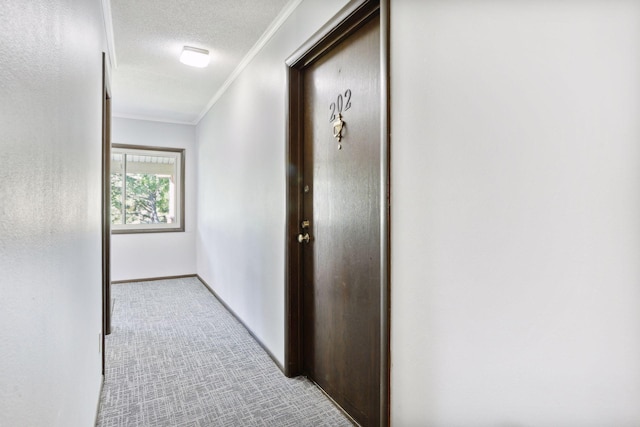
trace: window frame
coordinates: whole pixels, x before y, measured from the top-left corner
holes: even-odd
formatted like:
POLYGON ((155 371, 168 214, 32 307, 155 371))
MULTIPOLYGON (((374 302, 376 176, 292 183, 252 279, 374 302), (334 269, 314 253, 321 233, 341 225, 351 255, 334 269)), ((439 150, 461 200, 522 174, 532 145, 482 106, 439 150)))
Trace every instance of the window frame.
MULTIPOLYGON (((178 154, 179 157, 176 163, 177 171, 176 176, 179 181, 176 185, 177 198, 175 207, 177 220, 176 223, 166 224, 111 224, 111 234, 118 234, 159 233, 166 232, 185 232, 185 148, 180 148, 149 146, 112 143, 112 155, 122 153, 126 159, 126 154, 139 155, 141 151, 148 155, 157 155, 162 156, 162 153, 178 154)), ((125 203, 126 197, 126 165, 123 171, 123 204, 125 203)), ((108 220, 111 222, 111 216, 108 220)))

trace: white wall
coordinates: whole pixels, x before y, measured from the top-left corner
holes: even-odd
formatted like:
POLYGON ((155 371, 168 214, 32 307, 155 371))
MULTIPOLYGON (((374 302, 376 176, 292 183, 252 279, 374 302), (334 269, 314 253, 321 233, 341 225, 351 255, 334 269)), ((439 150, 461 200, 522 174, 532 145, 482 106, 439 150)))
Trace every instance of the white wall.
POLYGON ((284 282, 285 188, 285 111, 286 68, 284 61, 345 4, 346 0, 305 0, 295 11, 198 125, 198 201, 197 272, 243 320, 280 362, 284 364, 284 282))
POLYGON ((0 12, 0 154, 3 163, 0 172, 0 426, 91 426, 95 419, 101 379, 101 356, 99 350, 99 334, 101 330, 101 145, 103 27, 100 1, 34 0, 27 2, 3 2, 0 12))
POLYGON ((392 417, 395 426, 640 426, 640 120, 640 3, 636 1, 426 1, 392 0, 392 298, 392 417))
POLYGON ((161 147, 185 148, 185 232, 176 232, 121 234, 112 234, 111 263, 112 281, 130 280, 191 274, 196 274, 195 238, 196 218, 196 171, 197 167, 195 144, 195 126, 119 118, 115 117, 112 123, 112 143, 161 147))

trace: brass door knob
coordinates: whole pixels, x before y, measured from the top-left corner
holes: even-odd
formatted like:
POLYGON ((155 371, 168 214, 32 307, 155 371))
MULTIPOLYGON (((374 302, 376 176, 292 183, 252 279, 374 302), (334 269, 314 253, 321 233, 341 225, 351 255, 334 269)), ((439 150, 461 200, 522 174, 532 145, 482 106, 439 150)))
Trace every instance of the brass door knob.
POLYGON ((303 234, 299 234, 297 238, 299 243, 304 243, 302 242, 309 243, 310 239, 310 237, 308 233, 303 234))

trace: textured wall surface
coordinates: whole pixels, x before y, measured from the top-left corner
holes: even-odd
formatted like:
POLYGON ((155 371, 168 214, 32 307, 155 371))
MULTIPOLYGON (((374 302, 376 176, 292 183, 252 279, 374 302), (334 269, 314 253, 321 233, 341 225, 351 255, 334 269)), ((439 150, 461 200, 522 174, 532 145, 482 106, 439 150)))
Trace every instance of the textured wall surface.
POLYGON ((392 49, 392 417, 395 426, 640 426, 640 183, 640 3, 636 1, 398 1, 391 1, 392 49))
POLYGON ((197 271, 231 307, 263 342, 280 362, 284 363, 284 302, 285 198, 285 111, 286 68, 284 61, 345 4, 344 0, 306 0, 297 9, 198 125, 198 200, 197 271))
POLYGON ((0 311, 0 426, 91 426, 95 418, 101 378, 101 358, 99 350, 99 334, 101 330, 101 222, 100 216, 102 81, 103 26, 100 1, 34 0, 29 2, 7 1, 0 8, 0 135, 0 311))
POLYGON ((196 213, 196 171, 197 165, 195 149, 195 126, 126 119, 114 118, 112 124, 112 142, 120 144, 141 145, 160 147, 185 148, 185 232, 146 233, 132 234, 116 234, 112 235, 111 264, 112 280, 129 280, 190 274, 196 273, 195 241, 196 213))

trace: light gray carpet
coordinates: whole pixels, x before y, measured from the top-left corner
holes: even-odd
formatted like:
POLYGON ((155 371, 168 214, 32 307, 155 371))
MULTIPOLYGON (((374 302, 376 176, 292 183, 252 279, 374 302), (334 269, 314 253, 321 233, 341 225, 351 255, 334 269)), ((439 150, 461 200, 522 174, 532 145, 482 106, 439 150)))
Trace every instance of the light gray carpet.
POLYGON ((346 417, 310 382, 303 378, 288 379, 244 328, 196 278, 112 285, 112 295, 115 301, 112 322, 112 332, 106 342, 106 372, 97 425, 102 427, 131 426, 352 426, 346 417))

